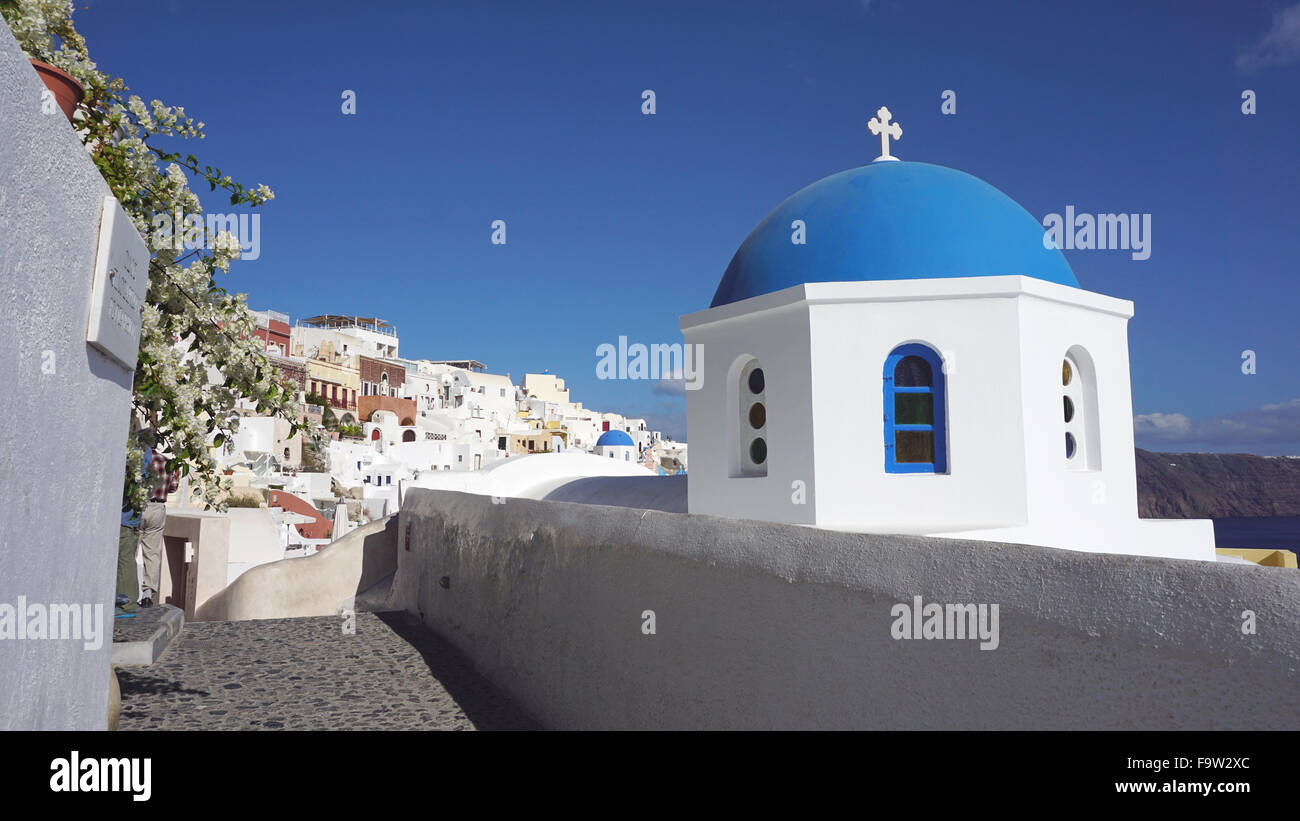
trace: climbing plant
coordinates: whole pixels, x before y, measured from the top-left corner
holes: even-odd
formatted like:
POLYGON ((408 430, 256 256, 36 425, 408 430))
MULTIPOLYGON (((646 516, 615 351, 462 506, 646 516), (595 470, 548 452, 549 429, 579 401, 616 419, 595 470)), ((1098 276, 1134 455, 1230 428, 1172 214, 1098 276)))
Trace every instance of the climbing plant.
POLYGON ((98 169, 150 248, 151 258, 132 401, 135 421, 128 436, 123 509, 142 510, 148 491, 140 480, 144 446, 155 444, 170 455, 169 467, 189 476, 192 489, 212 508, 229 493, 229 480, 222 477, 211 449, 223 446, 236 432, 241 411, 279 416, 291 422, 291 436, 303 431, 316 441, 323 435, 318 426, 299 418, 292 383, 282 378, 263 351, 263 342, 253 334, 256 323, 243 294, 231 294, 216 281, 240 255, 239 241, 227 230, 208 230, 199 197, 191 190, 191 181, 229 198, 229 205, 256 208, 275 198, 267 185, 247 186, 174 146, 180 141, 202 139, 204 124, 155 98, 148 104, 130 91, 124 80, 98 69, 73 21, 73 4, 68 0, 0 0, 0 13, 27 55, 70 73, 86 90, 73 125, 98 169))

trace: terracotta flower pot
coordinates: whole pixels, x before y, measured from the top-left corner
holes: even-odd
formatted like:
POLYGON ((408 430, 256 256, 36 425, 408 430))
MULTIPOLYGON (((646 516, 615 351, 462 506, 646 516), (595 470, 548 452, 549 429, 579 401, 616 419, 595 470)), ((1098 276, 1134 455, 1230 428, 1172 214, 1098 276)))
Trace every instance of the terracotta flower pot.
POLYGON ((36 59, 29 59, 46 86, 54 96, 56 101, 71 124, 76 107, 85 96, 85 91, 81 84, 67 72, 36 59))

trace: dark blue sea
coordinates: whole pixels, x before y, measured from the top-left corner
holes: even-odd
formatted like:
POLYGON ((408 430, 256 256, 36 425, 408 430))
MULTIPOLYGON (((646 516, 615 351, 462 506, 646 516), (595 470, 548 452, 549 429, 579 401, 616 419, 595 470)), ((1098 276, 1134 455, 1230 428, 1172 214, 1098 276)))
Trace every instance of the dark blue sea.
POLYGON ((1253 517, 1249 518, 1223 518, 1214 520, 1216 547, 1261 548, 1287 549, 1300 554, 1300 517, 1253 517))

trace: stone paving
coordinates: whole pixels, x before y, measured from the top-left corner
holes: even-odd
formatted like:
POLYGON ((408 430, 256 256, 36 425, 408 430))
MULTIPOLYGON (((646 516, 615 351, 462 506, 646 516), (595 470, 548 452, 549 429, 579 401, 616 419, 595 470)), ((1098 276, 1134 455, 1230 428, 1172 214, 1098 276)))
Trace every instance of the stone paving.
POLYGON ((156 606, 149 608, 141 608, 137 606, 132 612, 136 615, 132 618, 114 619, 113 632, 113 642, 125 642, 144 641, 149 639, 159 624, 160 618, 167 608, 163 606, 156 606))
POLYGON ((538 729, 532 720, 478 673, 464 656, 409 613, 356 613, 355 635, 344 634, 340 617, 189 623, 154 665, 116 668, 122 694, 121 730, 419 730, 515 730, 538 729))

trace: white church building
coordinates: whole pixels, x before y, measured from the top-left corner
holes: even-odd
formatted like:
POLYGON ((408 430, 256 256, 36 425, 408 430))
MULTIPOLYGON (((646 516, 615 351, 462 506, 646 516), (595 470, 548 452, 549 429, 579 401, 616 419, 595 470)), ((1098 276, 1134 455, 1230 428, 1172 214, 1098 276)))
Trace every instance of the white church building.
POLYGON ((992 186, 959 170, 889 157, 888 138, 902 134, 883 108, 871 124, 884 146, 878 161, 824 178, 793 194, 766 217, 735 252, 708 309, 680 318, 686 343, 703 346, 701 387, 686 393, 692 463, 688 488, 690 512, 865 532, 917 534, 1030 544, 1086 551, 1215 560, 1212 523, 1199 520, 1139 520, 1138 515, 1127 328, 1133 303, 1082 289, 1060 250, 1045 242, 1044 227, 1020 205, 992 186))
POLYGON ((637 445, 629 434, 621 430, 611 429, 603 433, 596 442, 593 453, 597 456, 617 459, 625 461, 634 461, 639 459, 639 451, 637 445))

